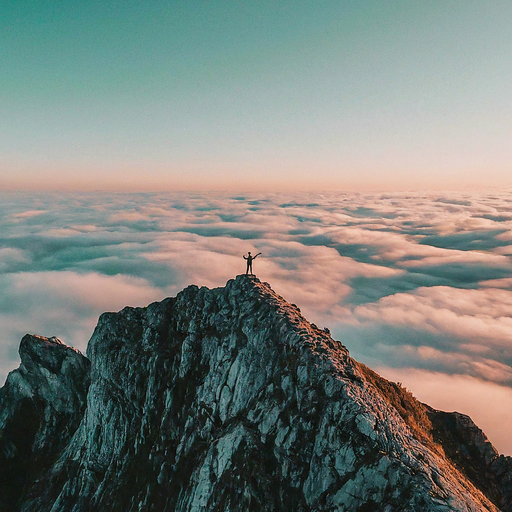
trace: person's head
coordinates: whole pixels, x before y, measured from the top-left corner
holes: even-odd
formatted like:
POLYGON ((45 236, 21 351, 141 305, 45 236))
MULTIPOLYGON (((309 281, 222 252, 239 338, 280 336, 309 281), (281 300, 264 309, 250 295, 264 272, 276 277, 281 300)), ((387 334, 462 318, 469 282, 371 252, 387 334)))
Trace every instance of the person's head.
POLYGON ((249 250, 248 255, 251 255, 251 252, 249 250))

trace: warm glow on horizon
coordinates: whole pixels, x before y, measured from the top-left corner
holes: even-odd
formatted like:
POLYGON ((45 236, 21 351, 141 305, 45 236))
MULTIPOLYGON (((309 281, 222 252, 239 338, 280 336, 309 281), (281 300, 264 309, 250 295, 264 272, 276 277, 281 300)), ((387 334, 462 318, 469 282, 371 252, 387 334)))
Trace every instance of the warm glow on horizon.
POLYGON ((512 11, 510 4, 386 3, 372 1, 291 5, 216 2, 198 7, 156 1, 150 10, 146 5, 117 6, 114 18, 107 6, 63 6, 56 15, 45 3, 3 3, 0 7, 0 24, 5 50, 0 56, 2 95, 0 110, 0 190, 102 190, 106 191, 225 190, 422 190, 512 186, 511 104, 508 77, 512 75, 510 18, 512 11))
POLYGON ((466 173, 461 172, 441 180, 431 180, 427 169, 419 173, 396 172, 383 170, 379 173, 367 169, 347 170, 340 172, 330 170, 323 172, 319 168, 289 170, 284 176, 275 169, 260 169, 256 166, 251 168, 247 166, 227 171, 218 168, 214 172, 167 170, 146 170, 133 166, 104 169, 70 166, 65 169, 56 169, 40 171, 17 170, 10 173, 4 172, 0 184, 0 191, 14 191, 139 192, 205 191, 228 192, 245 191, 249 192, 326 191, 355 192, 398 192, 432 190, 478 190, 496 188, 501 190, 512 187, 512 174, 502 172, 500 168, 494 173, 487 173, 485 184, 481 181, 478 170, 466 173))

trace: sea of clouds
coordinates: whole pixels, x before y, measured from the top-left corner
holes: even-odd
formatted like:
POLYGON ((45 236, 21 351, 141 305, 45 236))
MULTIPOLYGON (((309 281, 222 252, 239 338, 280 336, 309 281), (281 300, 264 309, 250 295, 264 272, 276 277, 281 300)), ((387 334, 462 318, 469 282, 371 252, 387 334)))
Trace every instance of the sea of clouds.
POLYGON ((289 301, 298 304, 307 319, 327 328, 348 347, 353 356, 391 379, 403 382, 417 397, 435 407, 470 414, 501 452, 512 454, 512 442, 509 433, 512 422, 512 190, 481 193, 452 193, 343 194, 339 193, 267 194, 55 194, 7 193, 0 195, 1 222, 0 247, 0 379, 19 364, 17 351, 20 339, 26 332, 58 337, 84 352, 100 313, 122 309, 125 305, 142 306, 177 293, 189 284, 211 287, 223 286, 227 280, 245 271, 244 252, 263 253, 254 263, 255 273, 289 301))

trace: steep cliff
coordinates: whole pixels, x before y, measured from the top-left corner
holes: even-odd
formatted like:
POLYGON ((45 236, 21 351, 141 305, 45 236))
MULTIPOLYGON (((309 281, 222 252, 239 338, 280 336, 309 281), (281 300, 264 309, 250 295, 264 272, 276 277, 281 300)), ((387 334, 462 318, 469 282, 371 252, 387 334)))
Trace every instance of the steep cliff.
POLYGON ((484 443, 469 459, 457 455, 456 443, 472 451, 467 425, 442 421, 442 414, 419 403, 403 388, 387 381, 349 357, 346 347, 303 318, 298 308, 284 300, 256 278, 240 276, 215 290, 191 286, 176 296, 143 308, 125 308, 120 312, 103 314, 91 339, 85 357, 54 339, 25 336, 20 347, 22 365, 10 375, 0 395, 1 510, 34 512, 169 511, 496 511, 492 501, 504 510, 510 510, 511 458, 501 457, 484 443), (488 472, 484 479, 479 478, 478 467, 488 472))

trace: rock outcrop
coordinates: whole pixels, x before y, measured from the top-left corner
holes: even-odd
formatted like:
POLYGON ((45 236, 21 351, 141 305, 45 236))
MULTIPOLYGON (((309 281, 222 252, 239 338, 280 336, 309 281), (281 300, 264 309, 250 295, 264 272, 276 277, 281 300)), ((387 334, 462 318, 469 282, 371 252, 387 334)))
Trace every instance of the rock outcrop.
POLYGON ((1 476, 0 510, 31 512, 234 511, 481 511, 510 510, 511 458, 500 457, 484 437, 477 436, 467 421, 420 404, 410 393, 350 358, 348 350, 325 331, 307 322, 297 309, 255 278, 240 276, 215 290, 190 286, 175 297, 143 308, 126 308, 118 313, 103 313, 89 344, 86 358, 54 338, 24 337, 20 349, 22 365, 10 375, 0 393, 0 450, 1 476), (461 451, 464 445, 469 453, 469 460, 461 451), (483 480, 478 469, 488 474, 483 480))
POLYGON ((19 511, 20 496, 29 497, 34 485, 55 462, 56 458, 65 448, 81 422, 85 408, 87 391, 89 384, 90 363, 88 359, 74 349, 65 345, 57 338, 48 338, 26 335, 22 340, 20 346, 21 365, 18 369, 10 373, 5 385, 0 391, 0 511, 19 511))
POLYGON ((435 440, 442 446, 447 457, 458 468, 480 489, 495 503, 499 506, 501 510, 512 511, 512 457, 500 456, 486 436, 474 423, 469 416, 455 412, 451 413, 435 410, 428 406, 425 406, 432 423, 432 433, 435 440))

